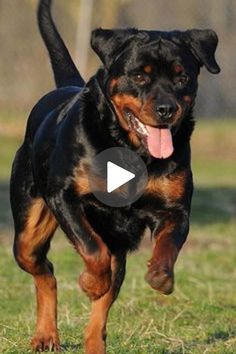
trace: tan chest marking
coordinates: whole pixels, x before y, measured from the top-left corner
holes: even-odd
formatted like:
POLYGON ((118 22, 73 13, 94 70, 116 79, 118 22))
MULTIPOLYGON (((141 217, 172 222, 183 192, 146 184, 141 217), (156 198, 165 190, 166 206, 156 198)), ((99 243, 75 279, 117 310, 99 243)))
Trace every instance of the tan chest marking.
POLYGON ((88 176, 89 171, 89 167, 86 165, 84 164, 76 170, 75 179, 74 177, 75 182, 74 184, 76 192, 80 195, 89 194, 91 191, 88 176))
POLYGON ((170 200, 176 201, 182 198, 184 194, 185 189, 186 175, 186 171, 182 171, 177 174, 171 175, 167 177, 167 176, 160 177, 158 178, 154 177, 150 177, 146 188, 146 192, 147 194, 151 194, 155 196, 163 198, 167 198, 170 200))
POLYGON ((81 165, 76 171, 74 179, 74 186, 76 191, 78 195, 83 195, 87 194, 92 193, 96 190, 98 191, 102 191, 106 192, 107 185, 106 184, 106 180, 98 176, 94 175, 93 176, 89 166, 90 165, 83 163, 85 164, 81 164, 81 165))

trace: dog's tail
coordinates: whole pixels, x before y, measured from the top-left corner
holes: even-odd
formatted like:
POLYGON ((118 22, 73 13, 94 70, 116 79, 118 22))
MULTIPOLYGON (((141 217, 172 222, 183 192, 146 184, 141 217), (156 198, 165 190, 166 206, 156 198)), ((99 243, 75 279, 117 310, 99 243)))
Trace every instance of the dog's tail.
POLYGON ((59 33, 58 32, 51 15, 51 8, 52 0, 40 0, 39 2, 37 15, 40 32, 43 39, 46 45, 50 58, 56 84, 57 87, 70 86, 70 85, 84 87, 84 81, 76 67, 59 33))

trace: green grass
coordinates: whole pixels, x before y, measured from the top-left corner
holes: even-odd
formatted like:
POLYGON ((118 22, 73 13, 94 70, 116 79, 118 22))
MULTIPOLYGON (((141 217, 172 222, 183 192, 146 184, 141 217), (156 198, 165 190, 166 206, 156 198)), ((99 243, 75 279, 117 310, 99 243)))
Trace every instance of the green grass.
MULTIPOLYGON (((108 324, 108 337, 107 341, 109 354, 204 354, 236 354, 236 239, 235 235, 236 225, 236 167, 234 154, 236 143, 234 138, 236 125, 233 121, 211 121, 198 124, 193 140, 193 166, 196 186, 194 195, 190 235, 186 244, 179 257, 176 267, 176 285, 174 294, 167 297, 156 293, 145 282, 146 263, 151 253, 151 243, 147 240, 144 247, 128 258, 127 275, 119 297, 111 311, 108 324)), ((17 267, 12 256, 11 246, 13 233, 9 208, 7 175, 9 174, 10 162, 20 138, 4 134, 4 147, 0 152, 1 173, 0 178, 0 191, 1 195, 0 218, 0 353, 18 354, 29 353, 28 344, 33 331, 35 319, 35 308, 34 287, 31 277, 17 267)), ((67 242, 62 234, 58 232, 53 241, 50 257, 54 264, 58 281, 59 301, 59 325, 61 340, 65 353, 83 353, 83 331, 89 315, 90 303, 78 287, 77 282, 78 275, 82 268, 81 260, 67 242)))

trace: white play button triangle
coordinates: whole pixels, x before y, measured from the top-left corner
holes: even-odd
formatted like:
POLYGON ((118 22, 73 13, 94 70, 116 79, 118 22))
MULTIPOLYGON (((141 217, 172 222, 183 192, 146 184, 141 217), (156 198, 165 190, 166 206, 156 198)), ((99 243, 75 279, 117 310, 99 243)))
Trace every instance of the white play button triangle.
POLYGON ((134 178, 135 178, 135 174, 134 174, 123 168, 109 161, 107 163, 107 192, 110 193, 112 192, 116 189, 128 182, 134 178))
POLYGON ((97 200, 99 202, 110 207, 123 207, 130 206, 140 198, 145 191, 148 181, 148 172, 145 163, 137 153, 129 149, 121 147, 115 147, 104 150, 94 157, 89 164, 89 171, 88 175, 89 183, 89 190, 97 200))

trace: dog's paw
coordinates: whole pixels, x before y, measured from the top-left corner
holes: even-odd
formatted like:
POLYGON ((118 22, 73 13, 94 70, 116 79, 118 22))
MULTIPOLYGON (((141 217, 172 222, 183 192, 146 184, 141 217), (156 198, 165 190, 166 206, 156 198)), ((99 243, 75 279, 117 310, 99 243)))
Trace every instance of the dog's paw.
POLYGON ((85 338, 85 353, 88 354, 107 354, 106 349, 106 344, 104 340, 96 333, 93 333, 93 335, 85 338))
POLYGON ((50 333, 44 334, 40 333, 36 333, 31 342, 31 347, 34 352, 41 352, 48 351, 55 352, 59 352, 61 351, 59 338, 58 337, 57 333, 50 333))
POLYGON ((82 289, 88 296, 91 300, 96 300, 98 299, 106 293, 109 289, 111 285, 111 271, 109 271, 101 275, 93 274, 87 271, 85 271, 80 275, 79 280, 79 284, 82 289))
POLYGON ((148 271, 145 277, 145 279, 150 286, 154 289, 166 295, 168 295, 172 293, 174 289, 174 273, 166 269, 160 268, 159 270, 157 267, 153 267, 148 270, 148 271))

